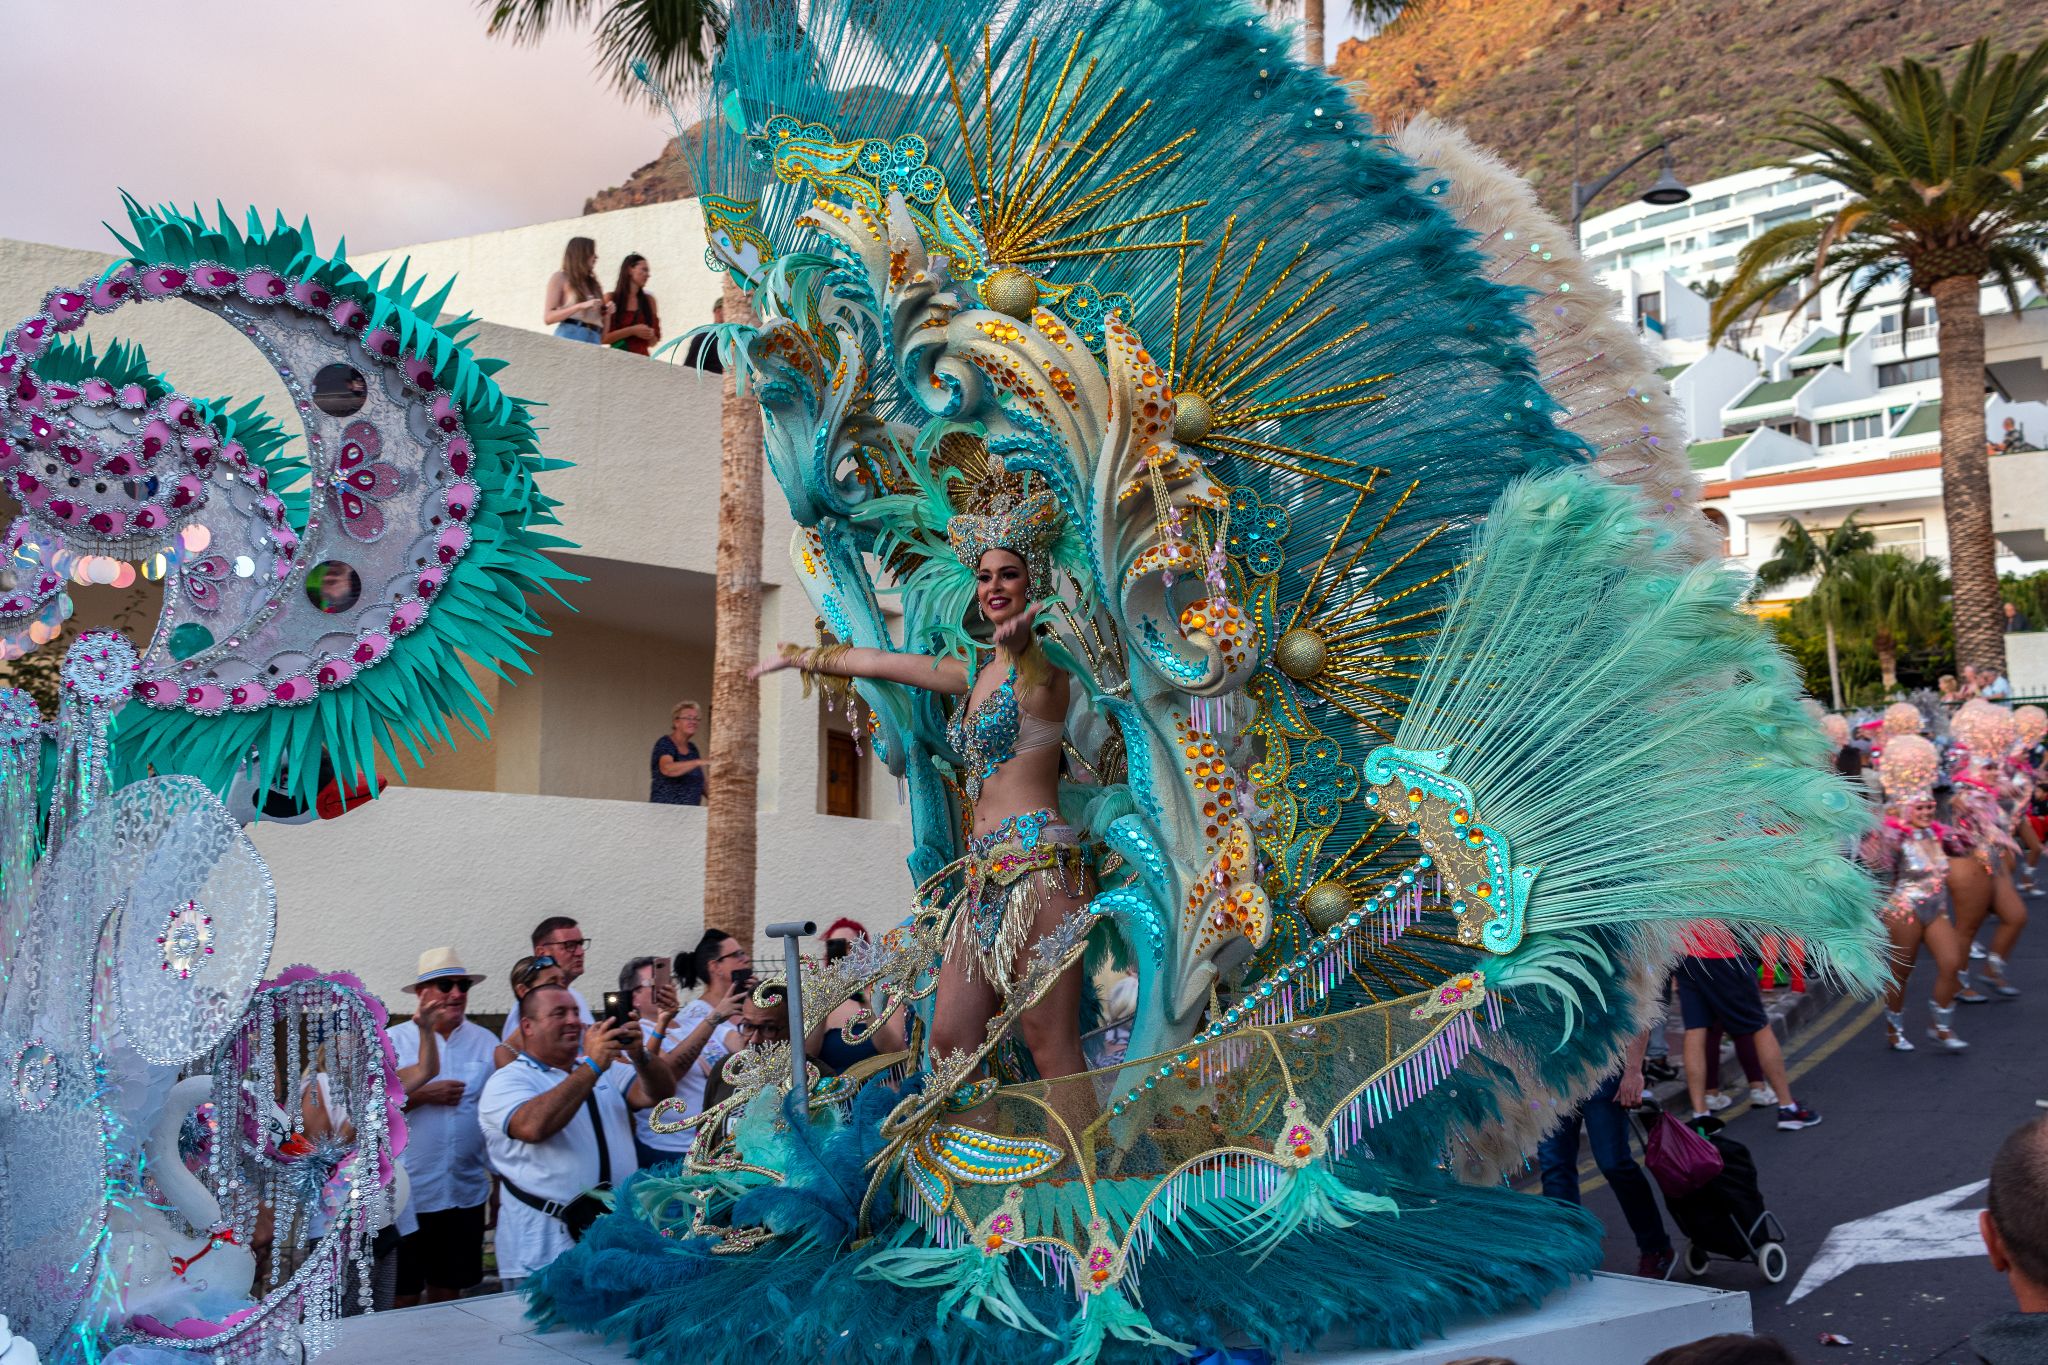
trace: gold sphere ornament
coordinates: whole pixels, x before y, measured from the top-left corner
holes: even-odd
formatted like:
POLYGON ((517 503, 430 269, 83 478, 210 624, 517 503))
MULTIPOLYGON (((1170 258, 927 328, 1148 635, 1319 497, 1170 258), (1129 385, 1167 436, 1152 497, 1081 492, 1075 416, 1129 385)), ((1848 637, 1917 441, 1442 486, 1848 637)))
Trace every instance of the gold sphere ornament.
POLYGON ((1197 392, 1182 392, 1175 395, 1173 434, 1175 440, 1182 443, 1198 443, 1208 436, 1214 425, 1214 411, 1208 400, 1197 392))
POLYGON ((1311 628, 1298 626, 1285 632, 1277 643, 1274 654, 1275 663, 1285 675, 1297 681, 1305 681, 1318 675, 1326 665, 1329 652, 1327 644, 1321 635, 1311 628))
POLYGON ((1004 267, 988 276, 981 287, 983 295, 990 309, 1014 318, 1028 320, 1039 305, 1041 295, 1038 283, 1030 274, 1016 267, 1004 267))
POLYGON ((1357 902, 1352 892, 1340 882, 1325 880, 1314 884, 1301 899, 1301 910, 1311 925, 1318 933, 1325 933, 1346 919, 1356 908, 1357 902))

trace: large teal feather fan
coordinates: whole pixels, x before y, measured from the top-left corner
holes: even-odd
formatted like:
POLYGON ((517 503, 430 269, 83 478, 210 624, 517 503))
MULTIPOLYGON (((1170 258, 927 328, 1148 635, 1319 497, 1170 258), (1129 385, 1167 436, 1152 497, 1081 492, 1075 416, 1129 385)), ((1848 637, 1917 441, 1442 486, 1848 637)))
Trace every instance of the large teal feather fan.
MULTIPOLYGON (((1688 931, 1757 943, 1796 935, 1823 976, 1867 988, 1884 970, 1870 885, 1844 855, 1865 818, 1800 709, 1793 674, 1741 598, 1697 512, 1669 397, 1558 228, 1502 166, 1438 125, 1383 137, 1251 11, 1131 0, 1022 6, 821 0, 806 7, 738 5, 698 142, 711 256, 750 289, 760 325, 726 328, 797 522, 796 567, 830 636, 863 646, 969 654, 968 586, 941 533, 953 513, 1048 489, 1067 516, 1041 632, 1074 685, 1061 813, 1095 844, 1098 891, 1086 914, 1034 944, 1024 982, 973 1054, 906 1053, 791 1096, 781 1055, 740 1053, 687 1165, 648 1173, 534 1291, 541 1316, 613 1333, 654 1359, 729 1295, 759 1291, 775 1306, 740 1331, 691 1338, 710 1360, 770 1353, 843 1359, 1152 1359, 1241 1337, 1289 1351, 1337 1330, 1391 1346, 1543 1294, 1599 1261, 1596 1229, 1582 1215, 1502 1188, 1555 1116, 1609 1073, 1688 931), (1140 992, 1127 1052, 1084 1076, 1039 1080, 1010 1032, 1024 1003, 1105 939, 1137 964, 1140 992)), ((914 878, 940 886, 962 850, 963 788, 931 695, 862 681, 879 751, 911 793, 914 878)), ((851 997, 925 1021, 944 914, 921 911, 868 951, 805 973, 809 1022, 851 997)))
POLYGON ((570 575, 550 561, 555 504, 537 481, 555 462, 540 454, 528 404, 503 392, 493 376, 503 363, 473 355, 468 318, 442 319, 448 288, 430 293, 404 270, 357 274, 342 249, 320 251, 308 226, 147 208, 128 199, 127 255, 95 279, 49 291, 38 312, 9 329, 0 361, 12 377, 0 405, 7 438, 0 469, 24 514, 9 533, 18 590, 0 603, 0 626, 46 612, 61 585, 60 556, 92 555, 143 562, 164 578, 164 607, 117 725, 120 778, 183 771, 224 792, 237 783, 308 808, 326 783, 354 787, 381 773, 403 777, 458 722, 481 736, 488 708, 471 669, 511 676, 543 628, 534 604, 570 575), (95 316, 156 300, 180 300, 214 313, 263 354, 291 396, 296 439, 258 404, 186 398, 134 348, 119 342, 100 352, 69 335, 95 316))

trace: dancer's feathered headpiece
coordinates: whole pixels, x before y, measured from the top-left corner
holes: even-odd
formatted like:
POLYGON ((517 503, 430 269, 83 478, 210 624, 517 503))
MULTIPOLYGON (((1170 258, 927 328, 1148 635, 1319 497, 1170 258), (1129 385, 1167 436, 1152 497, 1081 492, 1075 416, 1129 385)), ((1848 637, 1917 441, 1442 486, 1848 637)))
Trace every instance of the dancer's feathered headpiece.
POLYGON ((1898 735, 1885 746, 1880 767, 1880 777, 1888 808, 1901 808, 1933 799, 1932 786, 1940 768, 1939 754, 1931 742, 1918 735, 1898 735))
POLYGON ((2025 705, 2015 709, 2012 715, 2019 744, 2030 747, 2040 742, 2044 735, 2048 733, 2048 711, 2037 705, 2025 705))
POLYGON ((1050 491, 1042 489, 1018 500, 1006 492, 995 496, 986 514, 965 513, 952 517, 947 525, 947 537, 955 555, 970 571, 976 569, 983 554, 999 548, 1015 555, 1026 565, 1031 595, 1041 598, 1051 592, 1051 552, 1063 529, 1063 519, 1057 501, 1050 491))
POLYGON ((1981 699, 1973 699, 1960 708, 1950 722, 1950 732, 1968 751, 1973 762, 1996 764, 2008 752, 2017 738, 2014 717, 2006 708, 1981 699))
POLYGON ((1918 707, 1909 702, 1892 703, 1884 710, 1880 728, 1883 735, 1888 738, 1901 735, 1919 735, 1925 730, 1925 719, 1918 707))

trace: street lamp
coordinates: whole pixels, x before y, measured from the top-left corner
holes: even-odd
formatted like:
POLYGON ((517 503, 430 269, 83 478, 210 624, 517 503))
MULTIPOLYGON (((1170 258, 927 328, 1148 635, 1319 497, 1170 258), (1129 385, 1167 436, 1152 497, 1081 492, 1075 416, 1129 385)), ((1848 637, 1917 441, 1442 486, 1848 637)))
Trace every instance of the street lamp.
POLYGON ((1668 138, 1646 149, 1588 187, 1574 179, 1572 186, 1572 206, 1571 225, 1575 243, 1580 240, 1582 220, 1587 207, 1620 177, 1655 154, 1661 154, 1660 172, 1656 181, 1640 197, 1642 202, 1658 206, 1674 205, 1688 201, 1693 193, 1676 175, 1668 138))

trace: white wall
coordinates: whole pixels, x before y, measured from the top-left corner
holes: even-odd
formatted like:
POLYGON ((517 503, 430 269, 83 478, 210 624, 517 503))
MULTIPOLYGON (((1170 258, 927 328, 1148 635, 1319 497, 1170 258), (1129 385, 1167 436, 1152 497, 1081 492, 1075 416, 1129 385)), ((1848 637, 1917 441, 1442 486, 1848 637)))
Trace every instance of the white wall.
MULTIPOLYGON (((426 948, 453 944, 472 969, 490 974, 473 1001, 478 1011, 504 1011, 512 1002, 506 978, 513 961, 529 952, 530 928, 552 913, 572 914, 594 939, 585 994, 609 988, 619 966, 634 955, 675 952, 701 933, 705 814, 704 809, 504 794, 402 789, 337 821, 301 826, 257 826, 250 832, 278 884, 279 926, 273 969, 297 962, 353 970, 400 1012, 409 1012, 409 998, 398 993, 426 948)), ((895 923, 909 910, 908 829, 905 825, 821 816, 805 811, 764 813, 760 822, 758 924, 802 915, 825 921, 847 913, 875 928, 895 923)))

